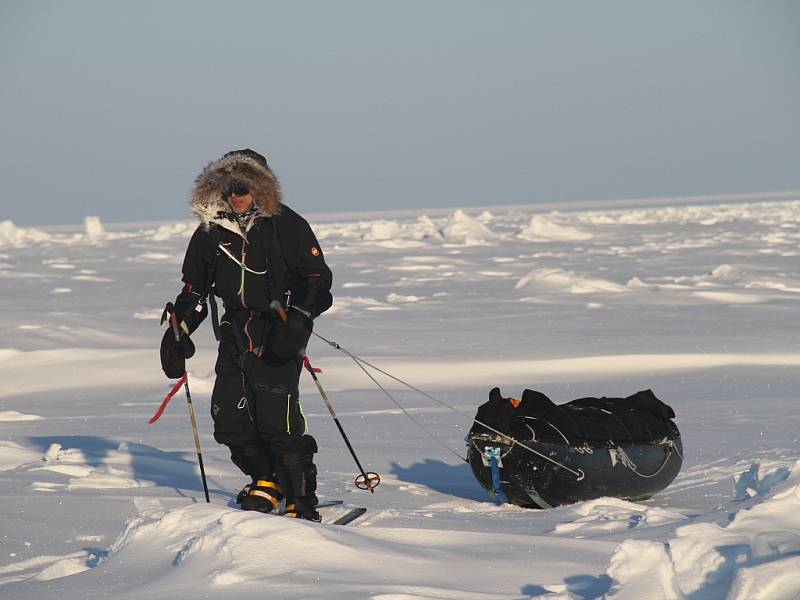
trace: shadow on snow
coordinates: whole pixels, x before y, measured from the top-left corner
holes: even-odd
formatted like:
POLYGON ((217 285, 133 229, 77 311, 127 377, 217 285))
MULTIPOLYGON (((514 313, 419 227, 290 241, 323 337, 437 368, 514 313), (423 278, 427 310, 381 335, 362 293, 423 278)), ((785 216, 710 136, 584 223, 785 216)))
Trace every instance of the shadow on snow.
MULTIPOLYGON (((577 575, 564 578, 567 589, 571 596, 583 600, 596 600, 604 597, 610 590, 614 580, 604 573, 598 576, 586 575, 577 575)), ((523 586, 521 593, 530 597, 537 597, 550 595, 552 592, 541 586, 532 584, 523 586)))
MULTIPOLYGON (((166 452, 152 446, 127 442, 120 443, 101 436, 43 436, 28 438, 30 444, 44 454, 54 444, 60 444, 63 450, 78 449, 83 455, 82 464, 101 470, 113 468, 123 472, 121 476, 128 476, 134 479, 152 482, 156 485, 174 489, 181 495, 183 490, 202 493, 202 485, 197 462, 184 458, 184 452, 166 452), (111 461, 112 453, 117 452, 130 455, 129 462, 111 461)), ((63 464, 73 464, 72 460, 63 464)))
POLYGON ((484 501, 491 502, 492 500, 475 479, 469 466, 465 463, 453 465, 438 460, 426 459, 421 463, 414 463, 406 468, 395 462, 390 463, 390 473, 402 481, 424 486, 441 493, 474 501, 484 501))

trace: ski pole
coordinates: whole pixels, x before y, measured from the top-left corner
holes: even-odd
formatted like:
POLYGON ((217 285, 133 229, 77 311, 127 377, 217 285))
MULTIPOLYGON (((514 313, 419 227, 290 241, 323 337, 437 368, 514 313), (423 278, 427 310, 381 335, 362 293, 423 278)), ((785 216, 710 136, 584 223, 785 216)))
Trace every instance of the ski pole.
MULTIPOLYGON (((203 462, 198 431, 188 381, 188 372, 185 371, 182 378, 184 386, 195 444, 206 502, 210 503, 208 488, 203 462)), ((166 309, 170 314, 169 319, 175 337, 176 343, 180 341, 180 332, 173 305, 169 302, 166 309)))
POLYGON ((207 503, 210 503, 209 493, 201 450, 199 436, 188 383, 188 372, 187 377, 184 383, 184 388, 187 400, 190 417, 199 465, 205 497, 207 503))
POLYGON ((305 367, 311 375, 323 400, 335 423, 361 474, 355 480, 355 484, 359 489, 368 490, 374 494, 374 489, 380 482, 380 476, 374 472, 365 472, 336 414, 333 406, 329 399, 316 374, 315 370, 311 365, 310 361, 306 355, 303 359, 305 367))

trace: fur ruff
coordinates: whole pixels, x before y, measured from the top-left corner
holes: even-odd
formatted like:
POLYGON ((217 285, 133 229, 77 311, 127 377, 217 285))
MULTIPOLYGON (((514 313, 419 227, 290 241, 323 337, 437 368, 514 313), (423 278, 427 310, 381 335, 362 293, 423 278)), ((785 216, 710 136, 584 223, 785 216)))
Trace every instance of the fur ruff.
POLYGON ((245 184, 253 193, 255 205, 262 216, 279 215, 281 207, 281 193, 278 181, 270 169, 266 168, 253 159, 243 155, 232 155, 209 163, 197 177, 190 199, 190 208, 198 217, 207 230, 220 211, 229 212, 230 208, 223 196, 234 182, 245 184))

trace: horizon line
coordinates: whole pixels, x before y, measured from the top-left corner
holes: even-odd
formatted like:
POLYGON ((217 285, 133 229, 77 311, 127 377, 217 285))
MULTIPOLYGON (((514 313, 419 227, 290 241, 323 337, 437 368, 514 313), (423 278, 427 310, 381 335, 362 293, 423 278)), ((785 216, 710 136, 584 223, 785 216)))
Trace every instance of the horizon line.
MULTIPOLYGON (((486 211, 505 211, 517 209, 534 209, 538 212, 550 212, 556 210, 570 212, 586 210, 608 210, 632 208, 680 205, 680 206, 721 202, 767 201, 785 199, 797 196, 800 200, 800 188, 787 190, 677 196, 663 196, 571 201, 522 203, 398 209, 357 210, 310 212, 301 215, 309 222, 327 223, 339 221, 347 222, 361 220, 372 220, 380 218, 410 218, 425 215, 439 218, 460 209, 467 214, 486 211)), ((136 221, 100 221, 105 226, 120 227, 125 228, 137 226, 156 227, 163 224, 184 222, 195 218, 190 214, 185 218, 136 221)), ((85 222, 53 225, 18 225, 18 227, 31 228, 53 232, 75 228, 84 228, 85 222)), ((97 215, 85 215, 91 217, 97 215)))

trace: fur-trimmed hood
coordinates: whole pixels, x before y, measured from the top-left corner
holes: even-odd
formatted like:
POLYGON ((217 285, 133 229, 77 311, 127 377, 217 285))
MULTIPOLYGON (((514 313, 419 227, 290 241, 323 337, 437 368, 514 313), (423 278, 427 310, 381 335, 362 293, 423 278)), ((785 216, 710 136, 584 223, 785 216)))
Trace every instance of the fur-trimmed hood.
MULTIPOLYGON (((279 215, 281 207, 281 193, 278 180, 269 167, 247 154, 248 151, 234 151, 207 165, 196 179, 190 198, 190 206, 207 230, 217 219, 220 212, 229 212, 230 208, 223 196, 234 183, 241 183, 246 185, 254 195, 255 204, 262 216, 279 215)), ((254 152, 249 151, 253 155, 261 157, 254 152)))

